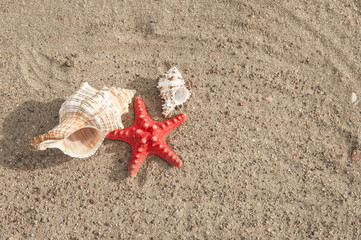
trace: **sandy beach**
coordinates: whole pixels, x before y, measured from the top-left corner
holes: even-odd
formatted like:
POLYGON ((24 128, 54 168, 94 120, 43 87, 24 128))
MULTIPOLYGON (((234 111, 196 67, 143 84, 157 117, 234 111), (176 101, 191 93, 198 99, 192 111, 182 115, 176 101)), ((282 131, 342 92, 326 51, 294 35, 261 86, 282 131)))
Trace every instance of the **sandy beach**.
MULTIPOLYGON (((201 1, 100 1, 19 1, 3 0, 0 6, 0 239, 303 239, 358 239, 361 235, 361 163, 352 158, 352 152, 361 148, 361 102, 361 1, 266 1, 209 0, 201 1), (143 99, 153 120, 162 120, 162 102, 157 87, 157 78, 174 66, 179 69, 192 94, 189 100, 171 115, 187 113, 187 120, 167 135, 166 142, 184 162, 180 169, 152 154, 146 158, 135 178, 128 178, 128 167, 132 149, 128 143, 106 139, 94 155, 85 159, 71 158, 56 148, 36 152, 28 146, 31 139, 50 130, 58 124, 60 105, 85 82, 100 90, 103 86, 134 89, 143 99), (357 99, 352 101, 352 92, 357 99)), ((124 127, 130 127, 134 121, 134 101, 123 118, 124 127)))

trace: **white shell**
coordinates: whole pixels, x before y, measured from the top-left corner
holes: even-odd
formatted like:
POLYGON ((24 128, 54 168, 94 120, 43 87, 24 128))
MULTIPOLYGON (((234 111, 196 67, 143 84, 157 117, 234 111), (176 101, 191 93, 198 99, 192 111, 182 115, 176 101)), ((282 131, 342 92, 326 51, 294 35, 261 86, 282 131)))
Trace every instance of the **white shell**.
POLYGON ((162 105, 163 111, 163 115, 166 117, 174 110, 176 106, 184 104, 188 100, 190 96, 190 91, 185 87, 185 83, 179 71, 175 66, 166 73, 160 79, 158 83, 158 87, 160 90, 160 94, 164 100, 164 104, 162 105))
POLYGON ((47 133, 34 138, 29 144, 40 150, 44 150, 48 148, 58 148, 71 157, 84 158, 93 155, 102 143, 107 133, 113 130, 124 128, 121 119, 121 115, 128 112, 128 106, 135 94, 135 90, 130 90, 118 88, 110 88, 104 87, 101 91, 92 87, 87 83, 83 83, 80 88, 63 103, 59 112, 60 117, 59 124, 53 129, 47 133))
POLYGON ((354 103, 357 101, 357 97, 356 93, 352 92, 351 96, 351 100, 353 104, 354 103))

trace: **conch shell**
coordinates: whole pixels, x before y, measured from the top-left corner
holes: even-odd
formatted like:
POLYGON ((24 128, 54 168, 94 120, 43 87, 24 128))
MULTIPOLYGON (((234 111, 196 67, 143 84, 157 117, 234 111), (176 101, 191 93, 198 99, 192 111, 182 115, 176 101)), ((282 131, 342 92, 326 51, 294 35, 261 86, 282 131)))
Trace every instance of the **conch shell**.
POLYGON ((128 106, 135 94, 135 90, 130 90, 118 88, 110 88, 104 87, 101 91, 92 87, 87 83, 83 83, 80 88, 63 103, 59 112, 60 117, 59 124, 47 133, 36 137, 31 140, 30 145, 40 150, 44 150, 48 148, 58 148, 71 157, 84 158, 93 155, 102 143, 107 133, 117 129, 124 128, 121 119, 121 115, 128 112, 128 106))
POLYGON ((176 67, 173 67, 159 79, 158 83, 158 87, 160 90, 160 96, 164 99, 164 103, 162 106, 163 110, 162 114, 166 117, 174 110, 176 106, 184 104, 190 96, 190 91, 185 87, 185 83, 179 71, 176 67))

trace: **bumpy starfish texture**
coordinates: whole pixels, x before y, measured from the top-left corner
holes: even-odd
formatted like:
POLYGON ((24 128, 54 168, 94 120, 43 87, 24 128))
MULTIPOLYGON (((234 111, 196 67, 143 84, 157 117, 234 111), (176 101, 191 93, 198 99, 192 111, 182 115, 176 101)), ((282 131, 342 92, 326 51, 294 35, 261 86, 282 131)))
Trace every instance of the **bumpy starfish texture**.
POLYGON ((147 155, 152 154, 158 155, 176 167, 180 167, 183 163, 179 158, 167 145, 165 141, 165 137, 167 133, 182 124, 186 119, 186 114, 180 114, 170 119, 162 121, 153 121, 149 116, 142 98, 138 97, 135 100, 135 122, 130 128, 116 130, 109 133, 105 138, 124 141, 130 144, 132 148, 132 154, 129 166, 129 177, 135 177, 143 161, 147 155))

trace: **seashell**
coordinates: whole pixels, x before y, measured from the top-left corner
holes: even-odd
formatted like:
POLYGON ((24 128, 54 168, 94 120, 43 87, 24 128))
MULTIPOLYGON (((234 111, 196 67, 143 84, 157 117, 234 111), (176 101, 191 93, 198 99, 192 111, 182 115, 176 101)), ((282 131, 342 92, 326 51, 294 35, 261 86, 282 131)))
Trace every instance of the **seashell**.
POLYGON ((351 97, 351 102, 354 103, 357 101, 357 97, 356 93, 352 92, 351 97))
POLYGON ((130 90, 118 88, 110 88, 104 87, 101 91, 92 87, 87 83, 83 83, 80 88, 63 103, 59 111, 60 119, 58 125, 47 133, 36 137, 31 140, 30 145, 39 150, 44 150, 48 148, 58 148, 71 157, 84 158, 93 155, 102 143, 107 133, 117 129, 124 128, 121 119, 121 115, 128 112, 128 106, 135 94, 135 90, 130 90))
POLYGON ((175 107, 183 104, 187 101, 190 96, 190 91, 185 87, 185 83, 179 71, 175 66, 166 73, 160 79, 158 83, 158 87, 160 90, 160 96, 164 99, 164 103, 162 106, 163 110, 163 114, 166 118, 175 108, 175 107))

